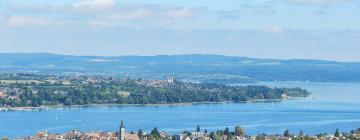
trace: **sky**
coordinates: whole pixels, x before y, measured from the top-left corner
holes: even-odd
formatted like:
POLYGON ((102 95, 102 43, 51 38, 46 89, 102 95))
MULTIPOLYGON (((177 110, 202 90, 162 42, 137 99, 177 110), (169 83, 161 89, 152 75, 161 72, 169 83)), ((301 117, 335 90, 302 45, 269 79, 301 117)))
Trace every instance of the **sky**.
POLYGON ((221 0, 89 0, 0 0, 0 53, 29 52, 43 52, 72 55, 93 55, 110 56, 133 55, 165 55, 188 54, 213 54, 262 58, 293 59, 317 59, 341 61, 360 61, 360 1, 356 0, 221 0))

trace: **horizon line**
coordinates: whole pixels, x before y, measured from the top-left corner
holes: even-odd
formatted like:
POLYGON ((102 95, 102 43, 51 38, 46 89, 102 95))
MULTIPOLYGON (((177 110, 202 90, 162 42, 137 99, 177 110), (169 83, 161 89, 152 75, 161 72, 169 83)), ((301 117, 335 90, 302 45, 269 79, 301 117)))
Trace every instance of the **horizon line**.
POLYGON ((174 54, 160 54, 148 55, 144 54, 140 55, 136 54, 116 55, 101 55, 81 54, 80 55, 72 54, 57 53, 51 52, 0 52, 0 54, 43 54, 54 55, 67 56, 86 57, 148 57, 167 56, 188 56, 192 55, 205 56, 218 56, 227 57, 246 58, 253 59, 272 60, 290 61, 295 60, 302 60, 321 61, 333 62, 348 63, 360 63, 360 61, 358 60, 349 61, 347 60, 341 61, 343 60, 336 60, 322 59, 302 58, 279 58, 259 57, 241 56, 231 55, 221 54, 201 53, 194 53, 174 54))

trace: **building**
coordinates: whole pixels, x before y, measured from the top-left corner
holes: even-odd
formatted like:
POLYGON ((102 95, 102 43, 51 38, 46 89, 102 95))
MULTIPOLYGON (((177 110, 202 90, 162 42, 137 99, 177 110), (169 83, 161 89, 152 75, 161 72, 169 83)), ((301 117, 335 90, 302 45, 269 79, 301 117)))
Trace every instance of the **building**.
POLYGON ((121 121, 120 129, 119 130, 119 135, 118 133, 119 137, 119 140, 125 140, 125 128, 124 123, 125 122, 121 121))
POLYGON ((194 131, 196 132, 191 132, 191 135, 194 136, 204 136, 206 134, 204 132, 200 132, 194 131))
POLYGON ((6 95, 4 91, 0 90, 0 99, 2 99, 6 97, 6 95))
POLYGON ((175 137, 176 140, 191 140, 190 137, 185 134, 177 134, 175 137))
POLYGON ((121 123, 119 130, 118 137, 119 140, 140 140, 139 136, 137 134, 127 133, 126 134, 124 122, 122 120, 121 123))

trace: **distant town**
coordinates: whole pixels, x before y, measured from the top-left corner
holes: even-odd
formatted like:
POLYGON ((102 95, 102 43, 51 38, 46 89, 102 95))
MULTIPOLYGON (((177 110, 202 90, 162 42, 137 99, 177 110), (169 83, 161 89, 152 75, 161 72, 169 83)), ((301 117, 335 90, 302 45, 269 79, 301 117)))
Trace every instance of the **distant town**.
MULTIPOLYGON (((251 136, 247 135, 245 130, 239 126, 232 128, 227 127, 222 130, 213 131, 209 131, 206 129, 202 129, 199 125, 195 127, 193 131, 184 130, 182 133, 175 134, 171 134, 161 130, 155 126, 150 132, 147 132, 142 130, 134 131, 126 131, 126 127, 124 121, 122 121, 117 132, 105 131, 82 132, 78 130, 73 130, 69 132, 60 134, 58 133, 51 133, 47 131, 42 131, 32 136, 28 136, 20 138, 14 138, 17 140, 360 140, 360 128, 353 130, 349 132, 342 132, 338 129, 334 129, 334 133, 321 133, 313 136, 305 134, 303 131, 293 133, 288 130, 284 130, 283 134, 279 134, 269 135, 263 133, 255 136, 251 136)), ((5 135, 1 140, 10 140, 5 135)))

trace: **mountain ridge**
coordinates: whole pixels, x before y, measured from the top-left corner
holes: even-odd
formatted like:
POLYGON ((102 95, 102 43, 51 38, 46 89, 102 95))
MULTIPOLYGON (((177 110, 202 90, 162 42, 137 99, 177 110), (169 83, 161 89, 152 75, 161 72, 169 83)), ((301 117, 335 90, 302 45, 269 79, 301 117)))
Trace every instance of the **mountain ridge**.
POLYGON ((294 58, 285 59, 275 58, 258 58, 254 57, 238 56, 231 55, 213 54, 176 54, 166 55, 162 54, 156 55, 121 55, 115 56, 117 55, 112 56, 92 55, 78 55, 62 54, 43 52, 33 52, 29 53, 17 52, 12 52, 10 53, 0 53, 0 57, 2 55, 43 55, 58 56, 77 57, 103 57, 112 58, 131 57, 186 57, 193 56, 212 57, 219 57, 236 58, 249 59, 268 60, 290 61, 309 61, 328 62, 347 63, 360 63, 360 61, 338 61, 332 60, 318 59, 314 59, 294 58))
POLYGON ((343 82, 360 81, 360 62, 342 62, 323 60, 299 59, 291 59, 287 60, 277 59, 268 59, 231 56, 198 54, 178 55, 137 56, 79 56, 65 55, 46 53, 0 53, 0 72, 5 73, 15 73, 13 72, 56 74, 83 74, 116 75, 133 78, 139 77, 144 78, 182 77, 187 74, 190 78, 195 75, 203 75, 204 78, 208 75, 219 75, 242 76, 248 77, 259 80, 274 81, 274 80, 283 81, 297 80, 304 81, 338 81, 343 82))

